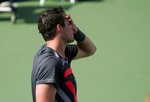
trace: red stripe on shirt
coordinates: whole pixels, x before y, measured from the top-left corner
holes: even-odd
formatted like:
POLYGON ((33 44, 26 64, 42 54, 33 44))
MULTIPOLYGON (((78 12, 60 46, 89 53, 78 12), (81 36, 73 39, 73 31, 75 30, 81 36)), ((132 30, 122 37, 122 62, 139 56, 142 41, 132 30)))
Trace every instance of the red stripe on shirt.
POLYGON ((66 81, 68 82, 65 82, 66 87, 67 86, 74 96, 74 102, 77 102, 77 100, 75 88, 71 81, 66 81))
POLYGON ((64 72, 64 78, 70 75, 71 73, 72 75, 72 70, 73 69, 69 68, 64 72))

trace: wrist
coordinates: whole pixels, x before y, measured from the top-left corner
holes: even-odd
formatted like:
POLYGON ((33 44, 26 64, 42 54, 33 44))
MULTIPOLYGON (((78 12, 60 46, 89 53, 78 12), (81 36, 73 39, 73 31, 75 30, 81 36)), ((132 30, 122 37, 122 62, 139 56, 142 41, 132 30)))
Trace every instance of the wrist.
POLYGON ((77 32, 74 34, 74 38, 78 43, 83 41, 86 37, 84 33, 77 28, 77 32))

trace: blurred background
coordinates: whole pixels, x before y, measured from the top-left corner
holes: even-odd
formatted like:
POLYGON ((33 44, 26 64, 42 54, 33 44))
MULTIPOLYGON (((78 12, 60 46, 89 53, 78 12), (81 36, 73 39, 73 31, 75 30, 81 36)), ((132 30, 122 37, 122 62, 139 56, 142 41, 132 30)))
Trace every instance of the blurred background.
POLYGON ((63 6, 66 12, 70 14, 74 20, 77 26, 91 38, 97 47, 97 52, 92 57, 76 60, 72 63, 72 67, 77 80, 78 88, 78 101, 81 102, 144 102, 145 96, 150 93, 150 18, 150 0, 79 0, 72 3, 68 0, 64 1, 58 0, 45 0, 44 4, 40 5, 40 0, 17 0, 11 1, 12 5, 15 9, 14 12, 12 8, 5 12, 0 9, 0 102, 32 102, 30 81, 33 58, 35 53, 44 42, 41 36, 38 32, 37 25, 37 18, 40 13, 44 10, 58 6, 63 6), (12 15, 15 15, 15 21, 11 20, 12 15))

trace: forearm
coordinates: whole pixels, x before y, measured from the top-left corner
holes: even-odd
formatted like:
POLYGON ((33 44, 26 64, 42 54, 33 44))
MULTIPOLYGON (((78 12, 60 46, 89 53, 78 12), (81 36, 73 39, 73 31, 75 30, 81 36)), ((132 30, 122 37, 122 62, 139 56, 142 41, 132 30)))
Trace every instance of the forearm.
POLYGON ((82 49, 90 55, 93 55, 95 53, 96 49, 96 47, 90 39, 86 36, 84 40, 82 42, 78 43, 77 44, 78 47, 82 49))
POLYGON ((83 50, 86 54, 86 56, 89 56, 94 54, 96 50, 96 47, 93 43, 84 33, 79 30, 78 31, 74 36, 74 37, 77 42, 77 44, 78 48, 83 50))

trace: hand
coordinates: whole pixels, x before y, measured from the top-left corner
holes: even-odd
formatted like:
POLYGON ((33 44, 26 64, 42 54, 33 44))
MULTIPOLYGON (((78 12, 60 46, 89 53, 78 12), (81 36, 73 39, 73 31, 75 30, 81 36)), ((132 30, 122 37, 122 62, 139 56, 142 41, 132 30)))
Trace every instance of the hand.
POLYGON ((71 18, 71 16, 70 15, 66 15, 66 20, 67 18, 72 27, 73 33, 76 34, 78 30, 78 29, 71 18))

